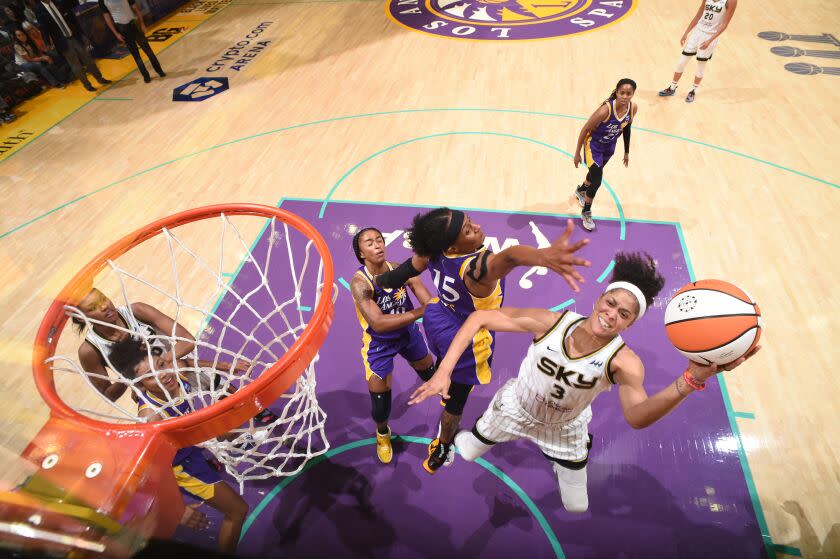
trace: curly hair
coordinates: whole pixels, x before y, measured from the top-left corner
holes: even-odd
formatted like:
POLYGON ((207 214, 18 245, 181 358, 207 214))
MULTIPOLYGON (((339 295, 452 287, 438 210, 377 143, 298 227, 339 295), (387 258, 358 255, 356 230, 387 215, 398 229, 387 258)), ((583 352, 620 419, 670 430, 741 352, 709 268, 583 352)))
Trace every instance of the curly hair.
POLYGON ((141 339, 130 336, 125 339, 114 344, 111 348, 108 358, 113 367, 123 376, 130 379, 134 379, 137 365, 141 363, 143 359, 148 359, 149 357, 144 343, 141 339))
POLYGON ((433 257, 442 254, 449 248, 450 244, 447 239, 447 230, 451 215, 451 210, 446 207, 441 207, 422 214, 417 214, 413 219, 412 225, 407 232, 407 238, 414 253, 423 257, 433 257))
POLYGON ((359 246, 361 235, 368 231, 375 231, 379 236, 383 236, 380 230, 374 227, 365 227, 367 228, 360 229, 354 236, 352 240, 352 245, 354 253, 356 257, 360 264, 364 264, 364 260, 361 254, 360 245, 359 246))
POLYGON ((653 299, 664 287, 665 279, 658 271, 655 260, 648 254, 643 252, 635 253, 618 252, 614 258, 615 264, 610 282, 625 281, 637 286, 644 295, 648 306, 652 305, 653 299))

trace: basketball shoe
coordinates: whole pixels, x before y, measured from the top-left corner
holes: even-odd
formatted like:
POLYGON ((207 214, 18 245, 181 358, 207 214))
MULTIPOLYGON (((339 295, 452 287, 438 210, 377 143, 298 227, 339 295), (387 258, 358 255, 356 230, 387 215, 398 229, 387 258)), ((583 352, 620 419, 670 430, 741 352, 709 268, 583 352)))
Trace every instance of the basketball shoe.
POLYGON ((423 464, 424 469, 431 474, 435 474, 438 469, 442 466, 448 466, 454 461, 454 449, 452 443, 441 443, 437 437, 428 445, 429 457, 423 464))
POLYGON ((583 227, 588 231, 593 231, 595 228, 595 224, 593 218, 592 220, 591 211, 584 211, 581 213, 582 223, 583 227))
POLYGON ((377 455, 381 463, 386 464, 390 463, 392 459, 393 453, 391 441, 391 431, 389 426, 387 433, 381 435, 377 430, 376 437, 376 449, 377 455))
POLYGON ((584 207, 585 203, 586 185, 582 184, 575 189, 575 196, 580 206, 584 207), (583 190, 580 189, 583 188, 583 190))
POLYGON ((663 90, 658 92, 658 95, 662 97, 671 96, 675 95, 676 88, 672 88, 671 85, 663 90))
POLYGON ((695 91, 693 90, 688 93, 688 94, 685 99, 686 104, 687 103, 693 103, 695 99, 695 91))

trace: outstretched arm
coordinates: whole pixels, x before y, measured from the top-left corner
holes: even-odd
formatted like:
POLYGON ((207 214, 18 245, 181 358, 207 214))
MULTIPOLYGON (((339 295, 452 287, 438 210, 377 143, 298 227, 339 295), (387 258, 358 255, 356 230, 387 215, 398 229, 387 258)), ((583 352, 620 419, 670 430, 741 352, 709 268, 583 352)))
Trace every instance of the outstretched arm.
POLYGON ((573 221, 569 219, 563 234, 554 241, 549 248, 540 249, 530 246, 519 245, 510 247, 497 254, 487 255, 486 272, 478 281, 469 274, 464 275, 468 289, 476 284, 486 285, 493 284, 498 280, 505 276, 514 268, 518 266, 540 266, 551 269, 562 276, 575 292, 580 291, 577 282, 585 282, 574 266, 589 266, 590 262, 574 254, 589 242, 587 238, 571 244, 569 240, 574 228, 573 221))
POLYGON ((415 277, 407 281, 408 288, 409 287, 415 295, 419 303, 424 306, 429 302, 432 297, 429 291, 419 277, 415 277))
POLYGON ((453 370, 459 358, 471 343, 475 335, 482 329, 506 332, 525 332, 540 336, 550 329, 556 322, 560 314, 544 309, 534 308, 519 308, 507 307, 499 309, 475 311, 467 319, 455 335, 446 354, 439 364, 433 377, 413 392, 409 404, 416 404, 433 395, 440 395, 445 399, 449 398, 448 391, 453 370))
POLYGON ((409 325, 422 316, 424 307, 407 312, 398 314, 384 314, 373 300, 373 291, 369 283, 357 275, 351 282, 351 292, 357 308, 367 322, 375 332, 382 333, 398 329, 409 325))
POLYGON ((377 285, 384 288, 391 289, 401 287, 410 279, 417 276, 428 267, 429 259, 415 254, 396 268, 383 274, 377 276, 373 279, 377 285))
MULTIPOLYGON (((635 429, 646 428, 666 415, 683 401, 694 389, 685 379, 681 373, 673 382, 652 396, 648 396, 643 386, 644 368, 639 357, 628 348, 624 348, 614 361, 616 369, 614 376, 619 387, 619 397, 625 419, 629 425, 635 429)), ((707 379, 724 370, 732 370, 757 353, 760 345, 747 355, 730 364, 720 367, 715 365, 705 366, 689 361, 686 371, 697 384, 703 384, 707 379)))

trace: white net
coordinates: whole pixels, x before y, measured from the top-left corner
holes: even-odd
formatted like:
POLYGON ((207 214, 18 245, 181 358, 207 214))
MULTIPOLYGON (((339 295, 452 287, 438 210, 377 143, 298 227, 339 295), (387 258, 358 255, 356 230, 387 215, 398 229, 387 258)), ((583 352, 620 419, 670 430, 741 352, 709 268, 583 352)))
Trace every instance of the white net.
MULTIPOLYGON (((75 323, 82 328, 84 343, 96 349, 96 360, 105 367, 95 366, 74 354, 55 355, 49 361, 65 402, 84 415, 112 422, 164 421, 211 405, 249 384, 279 360, 304 331, 323 291, 323 262, 311 239, 278 219, 222 216, 175 229, 165 229, 152 241, 145 241, 115 261, 108 260, 104 278, 97 278, 96 288, 78 307, 64 307, 75 323), (115 343, 128 338, 141 341, 134 349, 145 354, 136 369, 119 374, 110 357, 115 343), (81 381, 97 398, 77 398, 81 381), (246 242, 262 226, 251 246, 246 242), (132 256, 142 246, 146 252, 132 256)), ((315 396, 317 355, 290 389, 260 414, 226 434, 201 443, 242 486, 247 481, 294 474, 302 469, 307 461, 330 448, 323 429, 326 417, 315 396)), ((338 294, 334 285, 330 287, 331 298, 338 294)))

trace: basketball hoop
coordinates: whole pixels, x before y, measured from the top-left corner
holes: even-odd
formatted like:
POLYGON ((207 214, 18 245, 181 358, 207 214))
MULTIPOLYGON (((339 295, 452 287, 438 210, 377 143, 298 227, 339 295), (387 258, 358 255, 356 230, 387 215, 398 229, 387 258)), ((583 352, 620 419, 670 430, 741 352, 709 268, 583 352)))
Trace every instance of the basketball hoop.
MULTIPOLYGON (((87 264, 62 290, 50 306, 36 336, 33 364, 36 386, 51 410, 51 418, 22 455, 38 468, 33 478, 43 479, 97 511, 127 526, 163 537, 171 536, 184 510, 172 472, 172 462, 176 449, 198 444, 210 451, 241 484, 248 480, 295 474, 311 459, 329 448, 323 429, 326 416, 315 398, 315 367, 318 352, 332 323, 335 289, 332 259, 324 239, 306 220, 279 208, 250 204, 224 204, 185 211, 154 222, 119 240, 87 264), (64 327, 71 316, 88 328, 104 323, 87 318, 76 306, 94 288, 110 291, 130 314, 133 303, 148 302, 179 324, 190 324, 189 331, 195 338, 195 350, 176 365, 181 390, 171 398, 189 402, 189 410, 169 418, 144 424, 137 413, 137 403, 126 398, 112 402, 93 387, 97 374, 84 371, 73 349, 57 355, 64 327), (253 416, 271 407, 274 417, 269 425, 253 426, 253 416), (185 374, 216 380, 185 388, 185 374), (73 399, 84 392, 81 404, 73 399), (157 519, 150 528, 148 517, 157 519)), ((162 341, 173 345, 185 339, 174 331, 146 334, 115 326, 143 340, 147 346, 162 341)), ((145 401, 140 381, 110 374, 109 381, 124 384, 137 401, 145 401)))

